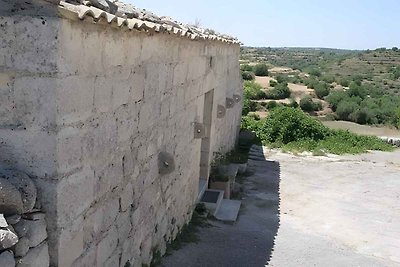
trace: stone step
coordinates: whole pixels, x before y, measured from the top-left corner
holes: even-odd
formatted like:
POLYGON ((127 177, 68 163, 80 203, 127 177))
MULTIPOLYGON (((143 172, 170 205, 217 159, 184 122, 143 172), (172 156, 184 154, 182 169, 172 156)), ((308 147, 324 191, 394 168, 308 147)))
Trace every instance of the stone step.
POLYGON ((263 156, 265 155, 261 152, 251 152, 251 151, 247 154, 250 156, 263 156))
POLYGON ((215 215, 215 217, 217 220, 229 222, 235 222, 237 219, 239 212, 241 204, 241 201, 235 200, 233 200, 223 199, 220 206, 217 211, 215 215))
POLYGON ((249 158, 250 160, 261 161, 265 161, 265 157, 263 156, 255 156, 251 155, 251 157, 249 154, 249 158))
POLYGON ((213 216, 215 216, 217 212, 218 211, 224 196, 224 191, 222 190, 206 189, 201 199, 200 203, 203 203, 213 216))

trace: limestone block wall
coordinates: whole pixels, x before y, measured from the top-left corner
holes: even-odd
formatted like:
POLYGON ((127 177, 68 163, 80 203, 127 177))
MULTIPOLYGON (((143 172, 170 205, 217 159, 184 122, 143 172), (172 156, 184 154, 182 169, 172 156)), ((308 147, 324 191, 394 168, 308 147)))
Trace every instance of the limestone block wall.
POLYGON ((171 241, 190 218, 197 196, 200 168, 201 140, 194 137, 194 122, 203 123, 205 93, 213 90, 213 106, 205 108, 212 110, 212 122, 209 139, 211 151, 226 151, 234 147, 238 133, 242 103, 240 99, 232 108, 227 108, 225 116, 218 118, 217 105, 226 106, 226 99, 242 93, 239 66, 239 45, 212 41, 196 41, 167 34, 152 34, 115 28, 108 25, 72 20, 61 17, 56 7, 34 0, 30 9, 13 14, 6 10, 8 1, 0 0, 0 35, 7 37, 0 45, 0 164, 25 172, 32 177, 38 189, 38 197, 46 214, 50 258, 51 266, 124 266, 128 262, 134 266, 149 263, 155 250, 164 250, 167 242, 171 241), (173 158, 175 167, 173 171, 162 176, 159 172, 158 156, 163 151, 173 158))

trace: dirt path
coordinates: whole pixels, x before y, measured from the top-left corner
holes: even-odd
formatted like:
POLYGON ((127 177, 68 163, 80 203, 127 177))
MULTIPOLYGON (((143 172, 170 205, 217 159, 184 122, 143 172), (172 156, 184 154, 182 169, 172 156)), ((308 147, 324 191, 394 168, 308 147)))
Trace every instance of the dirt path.
POLYGON ((400 131, 398 130, 392 129, 385 127, 376 127, 365 125, 361 125, 356 123, 345 121, 324 121, 323 123, 324 125, 334 129, 342 129, 359 134, 367 135, 384 136, 391 137, 400 138, 400 131))
POLYGON ((163 266, 263 266, 268 263, 272 266, 293 267, 304 266, 400 266, 400 149, 392 153, 375 152, 357 156, 333 156, 325 157, 295 156, 275 151, 266 150, 264 155, 272 161, 249 161, 254 174, 245 180, 243 206, 238 222, 232 225, 212 221, 214 227, 200 229, 201 242, 194 244, 190 244, 163 260, 163 266))

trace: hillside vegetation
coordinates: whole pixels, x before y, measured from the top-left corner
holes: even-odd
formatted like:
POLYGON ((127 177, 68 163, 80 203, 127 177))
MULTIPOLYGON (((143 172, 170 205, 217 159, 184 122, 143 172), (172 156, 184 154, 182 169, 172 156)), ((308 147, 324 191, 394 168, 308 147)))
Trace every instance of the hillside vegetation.
POLYGON ((288 107, 277 107, 272 110, 268 117, 264 119, 260 119, 249 116, 242 116, 242 128, 248 130, 254 131, 263 144, 272 147, 276 147, 283 148, 284 150, 300 152, 307 151, 311 151, 315 155, 322 155, 326 153, 342 154, 349 153, 353 154, 366 152, 368 150, 392 151, 392 147, 377 137, 356 135, 347 131, 339 130, 333 130, 325 126, 319 121, 306 114, 299 109, 288 107))
MULTIPOLYGON (((345 120, 361 124, 384 125, 400 128, 400 50, 396 48, 390 49, 383 48, 370 51, 355 51, 328 49, 298 48, 258 48, 242 47, 241 63, 244 79, 249 80, 256 79, 255 70, 263 69, 264 73, 274 78, 276 84, 271 84, 273 90, 259 92, 257 96, 251 99, 265 99, 276 100, 288 98, 294 107, 294 105, 290 90, 286 90, 288 83, 303 85, 314 90, 313 95, 304 95, 302 99, 295 101, 306 112, 317 112, 323 109, 329 108, 330 116, 326 116, 328 112, 322 114, 329 119, 345 120), (265 72, 265 66, 269 67, 269 71, 265 72), (328 107, 324 107, 325 102, 328 107)), ((253 106, 248 110, 252 111, 257 110, 257 105, 253 106)))

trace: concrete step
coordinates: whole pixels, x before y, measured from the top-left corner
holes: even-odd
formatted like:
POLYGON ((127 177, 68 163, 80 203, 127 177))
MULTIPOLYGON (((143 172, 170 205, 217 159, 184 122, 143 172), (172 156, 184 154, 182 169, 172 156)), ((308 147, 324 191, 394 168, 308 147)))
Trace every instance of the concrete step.
POLYGON ((220 207, 221 203, 223 200, 224 195, 224 191, 222 190, 206 189, 201 199, 200 203, 203 203, 213 216, 215 216, 220 207))
POLYGON ((223 199, 220 206, 217 211, 215 215, 215 217, 217 220, 229 222, 235 222, 237 219, 239 212, 241 204, 241 201, 235 200, 233 200, 223 199))
POLYGON ((261 161, 265 161, 265 157, 263 156, 248 155, 250 156, 248 157, 250 160, 261 161))
POLYGON ((204 193, 208 186, 208 181, 205 179, 200 179, 199 181, 198 196, 197 200, 199 203, 204 193))

